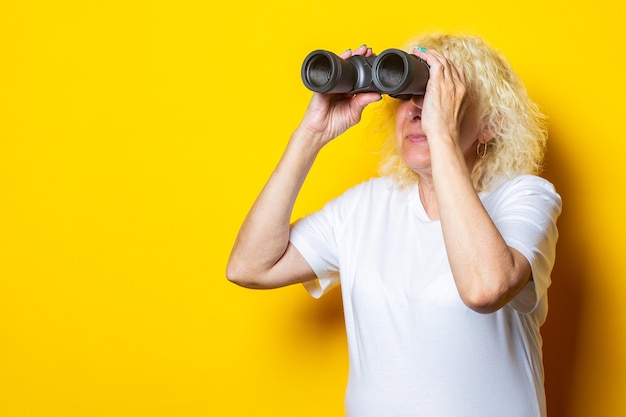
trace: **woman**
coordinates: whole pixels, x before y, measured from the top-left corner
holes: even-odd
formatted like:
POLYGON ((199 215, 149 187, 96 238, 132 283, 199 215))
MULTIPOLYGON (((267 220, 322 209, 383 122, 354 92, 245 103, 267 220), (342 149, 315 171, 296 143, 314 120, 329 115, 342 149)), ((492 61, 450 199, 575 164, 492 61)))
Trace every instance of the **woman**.
MULTIPOLYGON (((228 262, 227 278, 248 288, 273 288, 302 282, 315 298, 341 284, 349 350, 350 370, 346 396, 347 416, 436 416, 525 417, 546 415, 540 331, 547 314, 547 290, 554 261, 557 236, 556 220, 561 210, 561 200, 551 184, 539 176, 547 134, 543 116, 528 97, 523 86, 504 59, 479 38, 467 36, 429 35, 418 40, 412 52, 430 65, 430 75, 425 94, 405 101, 388 98, 381 108, 394 112, 394 134, 382 166, 382 176, 357 185, 316 213, 290 225, 290 217, 297 194, 320 148, 358 122, 365 107, 381 99, 379 93, 362 93, 353 96, 314 94, 304 117, 290 139, 281 160, 244 221, 228 262)), ((371 50, 364 46, 340 56, 373 55, 371 50)))

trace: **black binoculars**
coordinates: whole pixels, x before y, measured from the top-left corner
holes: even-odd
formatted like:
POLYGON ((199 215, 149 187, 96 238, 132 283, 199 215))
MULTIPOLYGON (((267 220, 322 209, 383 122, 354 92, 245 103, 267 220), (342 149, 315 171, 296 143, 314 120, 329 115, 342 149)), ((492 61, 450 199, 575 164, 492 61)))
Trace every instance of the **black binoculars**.
POLYGON ((315 50, 306 57, 302 65, 301 74, 303 82, 309 90, 320 93, 344 93, 353 94, 365 92, 376 92, 400 99, 409 99, 414 95, 423 95, 429 78, 429 67, 427 63, 416 56, 398 49, 387 49, 378 55, 369 57, 354 55, 344 60, 334 53, 323 50, 315 50))

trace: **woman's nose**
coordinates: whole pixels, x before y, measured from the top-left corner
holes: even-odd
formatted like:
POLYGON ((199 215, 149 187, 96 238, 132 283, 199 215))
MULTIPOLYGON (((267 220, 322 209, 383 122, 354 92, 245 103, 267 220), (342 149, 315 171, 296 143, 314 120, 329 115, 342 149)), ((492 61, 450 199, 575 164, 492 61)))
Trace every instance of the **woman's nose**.
POLYGON ((414 121, 417 120, 421 119, 421 115, 423 102, 423 96, 413 96, 410 100, 410 104, 408 111, 408 115, 410 119, 414 121))

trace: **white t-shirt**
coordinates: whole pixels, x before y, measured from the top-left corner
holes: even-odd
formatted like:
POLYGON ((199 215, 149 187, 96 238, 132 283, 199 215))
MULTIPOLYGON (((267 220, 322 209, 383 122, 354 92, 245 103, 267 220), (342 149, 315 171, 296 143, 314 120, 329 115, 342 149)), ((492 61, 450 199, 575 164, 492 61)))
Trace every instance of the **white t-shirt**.
POLYGON ((296 222, 291 232, 291 241, 315 271, 318 279, 305 283, 307 289, 315 298, 341 284, 349 352, 349 375, 345 401, 347 416, 354 417, 448 416, 453 417, 515 417, 546 416, 540 329, 547 315, 547 295, 558 233, 555 222, 561 211, 561 199, 549 182, 539 177, 527 175, 506 182, 492 191, 479 196, 508 245, 523 253, 531 264, 533 279, 512 302, 495 313, 482 315, 465 306, 457 291, 447 258, 440 222, 429 219, 421 203, 417 187, 409 191, 399 191, 389 177, 375 178, 354 187, 316 213, 296 222))

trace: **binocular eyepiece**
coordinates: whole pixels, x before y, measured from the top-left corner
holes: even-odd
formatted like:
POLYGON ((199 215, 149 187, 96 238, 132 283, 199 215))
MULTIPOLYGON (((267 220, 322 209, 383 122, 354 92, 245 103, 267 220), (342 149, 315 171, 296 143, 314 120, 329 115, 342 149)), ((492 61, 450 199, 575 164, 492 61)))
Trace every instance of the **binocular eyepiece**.
POLYGON ((414 95, 424 95, 429 76, 429 67, 427 63, 416 56, 398 49, 387 49, 377 56, 367 57, 355 55, 344 60, 334 53, 323 50, 315 50, 306 57, 302 65, 301 74, 304 85, 311 91, 322 93, 345 93, 352 94, 366 92, 377 92, 401 99, 409 99, 414 95))

